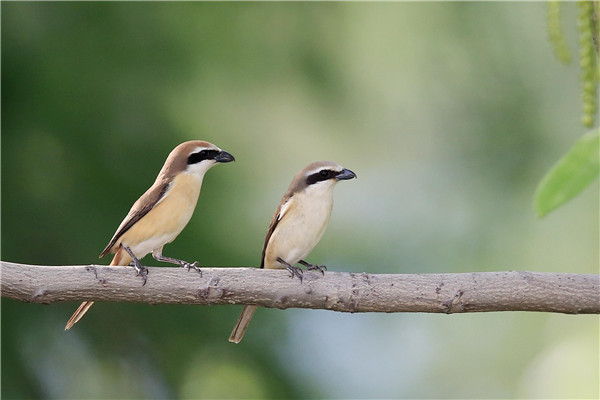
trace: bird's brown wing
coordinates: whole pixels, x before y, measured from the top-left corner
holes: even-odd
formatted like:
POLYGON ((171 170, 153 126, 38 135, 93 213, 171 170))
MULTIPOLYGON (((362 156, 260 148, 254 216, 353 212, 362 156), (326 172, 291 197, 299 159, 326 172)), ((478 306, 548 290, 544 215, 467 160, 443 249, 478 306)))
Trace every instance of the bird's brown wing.
POLYGON ((292 198, 292 195, 288 193, 283 198, 287 200, 282 200, 275 212, 269 227, 267 233, 264 243, 261 260, 261 264, 260 268, 264 268, 265 257, 268 244, 271 237, 278 224, 287 210, 287 207, 292 198))
POLYGON ((169 183, 163 183, 158 185, 154 185, 150 188, 136 201, 127 215, 108 244, 99 256, 100 258, 109 253, 119 238, 133 226, 137 222, 147 214, 158 202, 164 198, 170 187, 169 183))

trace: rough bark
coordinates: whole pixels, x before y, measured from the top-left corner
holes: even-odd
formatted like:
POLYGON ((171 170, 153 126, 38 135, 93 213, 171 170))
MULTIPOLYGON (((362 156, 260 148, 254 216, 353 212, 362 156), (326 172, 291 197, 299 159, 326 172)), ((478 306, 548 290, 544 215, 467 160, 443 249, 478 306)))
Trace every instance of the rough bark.
POLYGON ((532 311, 577 314, 600 314, 600 275, 530 272, 518 271, 438 274, 378 274, 334 272, 305 271, 302 283, 296 278, 291 279, 287 270, 266 270, 254 268, 202 268, 202 275, 196 271, 170 267, 150 267, 147 284, 143 287, 141 278, 136 276, 134 268, 93 265, 85 266, 38 266, 1 262, 1 296, 26 302, 45 303, 90 300, 96 301, 214 305, 221 304, 252 304, 264 307, 325 309, 343 312, 408 312, 449 313, 507 311, 532 311))

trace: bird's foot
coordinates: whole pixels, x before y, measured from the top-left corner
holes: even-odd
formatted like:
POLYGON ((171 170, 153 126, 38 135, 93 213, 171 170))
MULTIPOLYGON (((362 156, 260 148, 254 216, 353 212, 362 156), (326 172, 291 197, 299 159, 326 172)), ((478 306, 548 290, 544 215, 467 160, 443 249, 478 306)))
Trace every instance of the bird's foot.
POLYGON ((300 278, 300 283, 302 283, 303 277, 303 272, 301 268, 292 266, 292 265, 287 262, 280 257, 279 256, 276 260, 276 261, 282 264, 291 274, 291 278, 293 279, 295 275, 296 277, 300 278))
POLYGON ((303 272, 301 268, 292 266, 291 265, 287 265, 286 268, 291 274, 290 278, 291 277, 293 280, 294 276, 299 277, 301 284, 303 280, 303 272))
POLYGON ((131 249, 127 246, 123 246, 123 247, 132 259, 131 265, 132 263, 135 268, 136 272, 136 276, 141 276, 143 280, 143 286, 146 284, 148 272, 149 272, 148 268, 142 265, 140 261, 135 255, 131 249))
POLYGON ((311 265, 306 267, 308 268, 306 269, 311 270, 317 270, 323 274, 324 276, 324 270, 327 270, 327 267, 324 265, 311 265))
POLYGON ((134 265, 134 266, 136 270, 136 276, 141 276, 143 280, 143 286, 146 284, 148 272, 149 272, 148 268, 139 263, 139 265, 134 265))
POLYGON ((192 263, 187 262, 182 260, 180 260, 180 266, 183 268, 187 268, 188 272, 192 269, 196 270, 202 277, 202 272, 200 268, 198 267, 199 263, 196 261, 195 261, 192 263))
POLYGON ((324 265, 317 265, 311 264, 303 260, 300 260, 299 263, 307 267, 307 270, 317 270, 323 274, 324 276, 324 270, 327 270, 327 267, 324 265))
POLYGON ((197 266, 200 264, 196 261, 192 263, 179 259, 168 257, 162 255, 162 248, 152 251, 152 257, 158 261, 165 262, 178 265, 183 268, 187 268, 189 273, 189 271, 192 268, 198 272, 202 275, 201 269, 197 266))

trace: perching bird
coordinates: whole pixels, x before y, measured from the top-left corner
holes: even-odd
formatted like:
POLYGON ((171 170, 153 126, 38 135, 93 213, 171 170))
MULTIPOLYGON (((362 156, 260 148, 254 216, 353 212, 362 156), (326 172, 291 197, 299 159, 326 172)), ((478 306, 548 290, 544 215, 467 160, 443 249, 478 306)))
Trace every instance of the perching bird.
MULTIPOLYGON (((151 252, 154 259, 198 270, 197 262, 191 263, 162 255, 163 246, 173 241, 181 232, 190 220, 196 205, 205 173, 217 163, 224 163, 234 161, 234 157, 211 143, 197 140, 182 143, 172 150, 153 184, 133 205, 131 209, 104 250, 100 253, 100 258, 109 253, 115 253, 110 266, 125 266, 133 262, 138 275, 142 276, 145 285, 148 269, 138 261, 151 252)), ((84 301, 68 321, 65 330, 69 329, 80 320, 93 304, 93 301, 84 301)))
MULTIPOLYGON (((325 267, 310 264, 304 260, 320 240, 327 226, 333 208, 333 186, 340 180, 348 180, 356 177, 355 173, 333 162, 323 161, 311 163, 296 175, 276 210, 267 232, 262 254, 261 268, 286 268, 295 276, 302 280, 301 269, 293 265, 299 263, 310 269, 317 269, 321 271, 325 267)), ((246 329, 257 307, 253 305, 248 305, 243 310, 229 338, 230 342, 239 343, 242 339, 246 329)))

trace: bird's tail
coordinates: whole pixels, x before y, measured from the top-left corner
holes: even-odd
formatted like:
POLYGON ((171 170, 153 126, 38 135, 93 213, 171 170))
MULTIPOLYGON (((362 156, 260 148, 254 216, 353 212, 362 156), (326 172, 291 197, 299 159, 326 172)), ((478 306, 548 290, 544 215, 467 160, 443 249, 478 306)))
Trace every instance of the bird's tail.
POLYGON ((69 330, 73 325, 79 321, 94 303, 93 301, 84 301, 75 312, 68 321, 65 327, 65 330, 69 330))
MULTIPOLYGON (((75 323, 79 321, 91 307, 95 303, 92 301, 85 301, 81 303, 81 304, 68 321, 65 327, 65 331, 71 329, 75 323)), ((113 258, 110 264, 111 266, 122 265, 128 265, 132 258, 125 252, 121 246, 113 258)))
POLYGON ((257 306, 251 305, 247 305, 243 310, 229 338, 229 341, 235 343, 239 343, 242 339, 250 321, 253 315, 257 308, 257 306))

